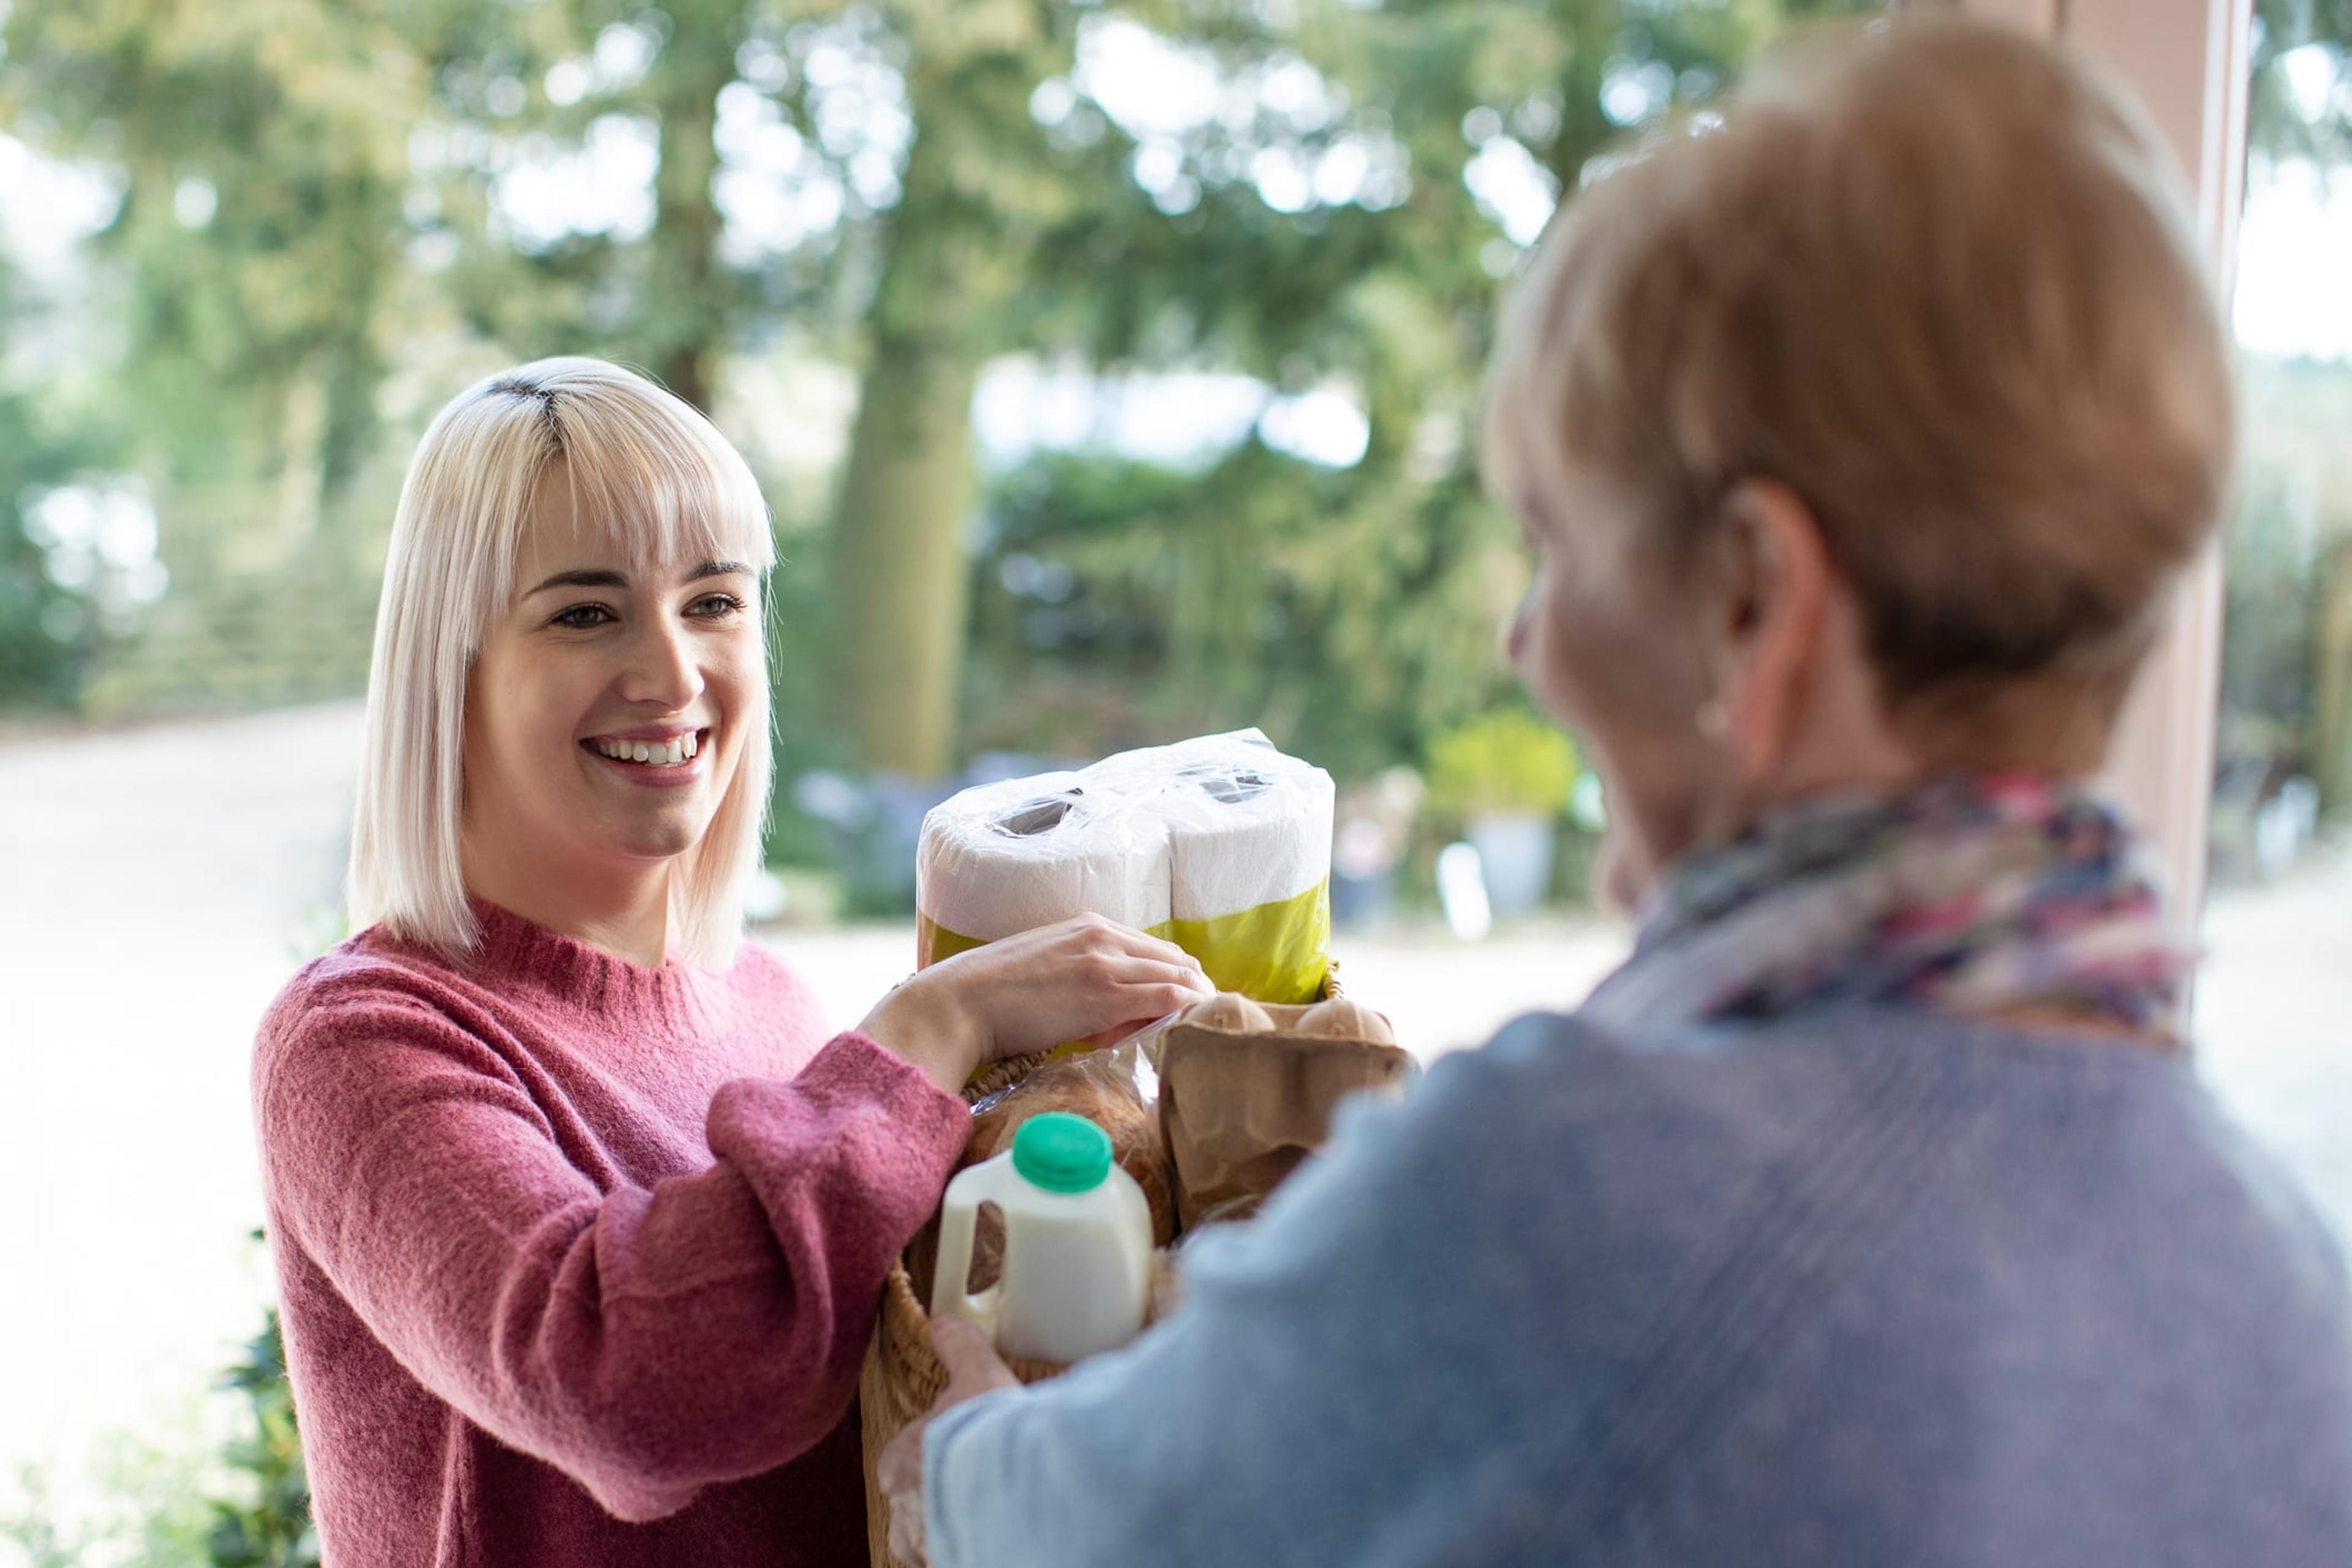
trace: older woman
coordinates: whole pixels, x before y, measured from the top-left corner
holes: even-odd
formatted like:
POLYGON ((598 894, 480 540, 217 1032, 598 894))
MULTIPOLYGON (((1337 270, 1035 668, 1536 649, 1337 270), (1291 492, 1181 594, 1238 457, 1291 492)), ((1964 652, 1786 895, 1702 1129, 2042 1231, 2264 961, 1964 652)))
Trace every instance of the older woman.
POLYGON ((1188 1256, 1186 1307, 1128 1351, 1018 1392, 959 1323, 940 1329, 957 1379, 941 1415, 887 1457, 901 1545, 926 1525, 932 1564, 1530 1563, 2339 1564, 2352 1561, 2352 1348, 2343 1264, 2311 1213, 2200 1089, 2177 1031, 2187 956, 2129 827, 2087 788, 2175 577, 2210 536, 2231 463, 2231 399, 2223 336, 2163 153, 2138 115, 2075 60, 2031 41, 1961 24, 1901 23, 1822 43, 1759 74, 1717 128, 1659 147, 1578 201, 1518 285, 1493 385, 1490 465, 1537 561, 1509 646, 1532 692, 1584 739, 1609 791, 1618 882, 1643 910, 1635 955, 1575 1015, 1522 1018, 1482 1051, 1443 1060, 1405 1108, 1360 1110, 1254 1226, 1205 1236, 1188 1256))
POLYGON ((766 508, 745 464, 699 414, 637 376, 593 360, 525 364, 462 393, 425 433, 400 500, 379 620, 350 880, 355 937, 301 971, 263 1022, 253 1074, 265 1186, 297 1407, 324 1559, 338 1567, 852 1564, 866 1549, 853 1386, 887 1265, 935 1206, 969 1131, 958 1089, 979 1062, 1163 1016, 1208 984, 1180 949, 1096 921, 1038 931, 934 965, 880 1001, 857 1030, 826 1038, 807 989, 740 932, 739 886, 756 856, 771 772, 761 584, 773 554, 766 508))

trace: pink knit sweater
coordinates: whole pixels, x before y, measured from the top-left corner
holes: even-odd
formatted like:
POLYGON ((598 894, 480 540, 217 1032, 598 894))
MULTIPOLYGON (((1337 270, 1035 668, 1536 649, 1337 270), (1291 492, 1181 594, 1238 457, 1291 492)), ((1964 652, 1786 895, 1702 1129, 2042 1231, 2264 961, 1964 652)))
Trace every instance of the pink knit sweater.
POLYGON ((748 943, 729 973, 635 966, 480 903, 486 942, 464 967, 367 931, 302 970, 268 1012, 257 1041, 253 1086, 289 1363, 319 1530, 329 1568, 838 1565, 866 1560, 855 1383, 888 1261, 933 1209, 969 1128, 964 1107, 897 1057, 855 1032, 824 1039, 812 997, 773 956, 748 943))

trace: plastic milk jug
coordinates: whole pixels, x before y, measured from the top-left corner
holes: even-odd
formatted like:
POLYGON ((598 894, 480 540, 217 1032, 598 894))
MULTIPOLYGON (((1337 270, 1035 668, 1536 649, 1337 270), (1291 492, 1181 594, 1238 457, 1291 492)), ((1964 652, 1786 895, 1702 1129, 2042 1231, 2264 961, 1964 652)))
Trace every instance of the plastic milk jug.
POLYGON ((1135 1180, 1114 1163, 1109 1136, 1087 1118, 1066 1112, 1043 1112, 1020 1125, 1010 1150, 958 1174, 946 1189, 931 1312, 958 1314, 977 1322, 1005 1355, 1066 1363, 1118 1347, 1140 1331, 1148 1300, 1152 1235, 1148 1202, 1135 1180), (1005 1235, 1000 1281, 976 1296, 967 1291, 977 1212, 983 1202, 996 1203, 1003 1216, 1005 1235))

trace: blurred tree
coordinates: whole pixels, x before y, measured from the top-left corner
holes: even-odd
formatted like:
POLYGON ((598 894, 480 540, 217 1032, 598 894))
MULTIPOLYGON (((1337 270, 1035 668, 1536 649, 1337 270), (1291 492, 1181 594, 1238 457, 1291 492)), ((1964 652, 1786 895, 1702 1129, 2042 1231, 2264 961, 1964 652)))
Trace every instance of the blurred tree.
POLYGON ((315 527, 325 499, 352 475, 374 437, 374 400, 405 232, 402 205, 407 132, 420 107, 415 59, 388 24, 386 6, 274 0, 223 7, 160 0, 17 0, 7 13, 0 66, 0 118, 45 150, 114 166, 124 180, 121 207, 96 241, 97 255, 118 275, 124 354, 114 389, 152 468, 169 481, 194 485, 264 471, 278 479, 276 527, 298 534, 315 527))
POLYGON ((2256 0, 2249 115, 2249 145, 2255 154, 2274 157, 2308 156, 2333 163, 2352 154, 2352 0, 2256 0))
POLYGON ((1041 94, 1060 126, 1090 115, 1091 133, 1114 149, 1104 196, 1078 207, 1040 244, 1024 327, 1034 341, 1075 342, 1098 365, 1236 366, 1287 395, 1342 387, 1364 415, 1362 451, 1319 466, 1269 447, 1274 420, 1188 487, 1128 465, 1047 460, 1001 488, 981 563, 974 738, 1004 740, 1039 722, 1035 709, 1101 713, 1074 691, 1102 679, 1140 688, 1141 724, 1156 731, 1259 721, 1347 774, 1422 756, 1428 739, 1507 695, 1496 633, 1522 582, 1515 530, 1483 498, 1475 475, 1476 411, 1497 290, 1553 207, 1618 141, 1709 97, 1766 37, 1796 16, 1863 7, 1759 0, 1699 6, 1570 0, 1499 6, 1436 0, 1375 7, 1313 2, 1257 9, 1257 30, 1166 37, 1161 47, 1213 66, 1222 82, 1214 110, 1177 127, 1120 125, 1116 100, 1041 94))
POLYGON ((644 369, 690 403, 708 408, 718 363, 763 303, 753 272, 727 264, 717 191, 720 95, 740 82, 737 56, 758 19, 774 7, 739 0, 670 0, 661 8, 618 0, 561 0, 530 6, 473 5, 446 16, 422 17, 414 40, 425 53, 433 106, 415 146, 421 226, 450 246, 432 253, 446 287, 475 330, 528 358, 559 353, 595 353, 644 369), (583 195, 618 167, 636 185, 583 195), (541 212, 550 196, 572 196, 583 212, 541 212))
MULTIPOLYGON (((114 456, 118 445, 106 425, 56 397, 20 386, 0 385, 0 709, 70 709, 81 674, 107 637, 92 582, 60 550, 77 543, 47 536, 37 508, 46 493, 114 456)), ((17 279, 5 263, 0 263, 0 342, 11 338, 26 307, 16 297, 17 279)))

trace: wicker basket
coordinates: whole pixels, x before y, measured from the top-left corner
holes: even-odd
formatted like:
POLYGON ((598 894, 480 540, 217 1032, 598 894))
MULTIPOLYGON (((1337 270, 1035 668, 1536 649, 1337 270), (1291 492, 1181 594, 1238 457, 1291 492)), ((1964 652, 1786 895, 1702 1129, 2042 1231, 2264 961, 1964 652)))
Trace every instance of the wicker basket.
MULTIPOLYGON (((888 1506, 878 1482, 877 1466, 881 1449, 899 1432, 928 1411, 945 1387, 949 1377, 929 1342, 929 1315, 917 1298, 902 1257, 894 1262, 884 1289, 876 1328, 861 1373, 859 1394, 871 1568, 906 1568, 888 1550, 888 1506)), ((986 1069, 965 1089, 965 1099, 973 1100, 1017 1082, 1045 1059, 1042 1054, 1002 1061, 986 1069)), ((1035 1383, 1066 1370, 1062 1363, 1013 1358, 1006 1363, 1024 1383, 1035 1383)))
MULTIPOLYGON (((926 1414, 944 1389, 949 1377, 929 1342, 929 1313, 918 1299, 902 1258, 895 1262, 886 1283, 875 1331, 861 1373, 859 1394, 871 1568, 908 1568, 888 1550, 888 1505, 877 1480, 877 1463, 882 1448, 910 1423, 926 1414)), ((997 1062, 980 1075, 965 1089, 965 1099, 974 1100, 1020 1081, 1047 1058, 1040 1054, 997 1062)), ((1066 1371, 1065 1363, 1010 1357, 1006 1363, 1024 1384, 1040 1382, 1066 1371)), ((1322 994, 1327 998, 1341 994, 1338 963, 1328 966, 1322 994)))

